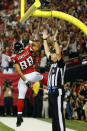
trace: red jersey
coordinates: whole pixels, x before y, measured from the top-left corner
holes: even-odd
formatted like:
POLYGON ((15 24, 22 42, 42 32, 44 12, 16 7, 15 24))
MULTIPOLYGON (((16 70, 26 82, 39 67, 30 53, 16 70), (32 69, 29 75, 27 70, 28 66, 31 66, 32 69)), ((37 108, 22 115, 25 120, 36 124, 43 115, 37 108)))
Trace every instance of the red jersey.
POLYGON ((23 53, 19 54, 14 54, 11 58, 12 61, 15 65, 16 63, 20 65, 21 70, 23 74, 27 74, 35 71, 33 64, 33 60, 32 53, 33 49, 29 46, 26 48, 25 48, 23 53))

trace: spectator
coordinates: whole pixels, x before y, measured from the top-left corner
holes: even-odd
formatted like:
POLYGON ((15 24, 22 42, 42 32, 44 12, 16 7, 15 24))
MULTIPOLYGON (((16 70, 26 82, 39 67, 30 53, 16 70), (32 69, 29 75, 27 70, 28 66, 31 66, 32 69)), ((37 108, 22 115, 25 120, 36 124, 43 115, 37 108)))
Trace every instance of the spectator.
POLYGON ((77 51, 77 41, 75 41, 72 37, 72 44, 68 47, 72 48, 70 50, 69 57, 72 58, 80 56, 79 55, 77 51))
POLYGON ((66 110, 67 100, 67 96, 65 94, 64 103, 63 101, 63 106, 64 118, 66 118, 66 110))
POLYGON ((79 99, 77 99, 76 107, 77 105, 76 109, 77 113, 77 120, 85 120, 85 113, 83 109, 83 101, 82 101, 79 99))
POLYGON ((86 107, 86 103, 87 103, 87 84, 85 84, 85 86, 80 90, 80 93, 79 93, 79 99, 80 99, 80 101, 82 101, 84 105, 84 107, 83 107, 82 111, 84 112, 85 111, 85 117, 84 118, 85 119, 85 117, 87 118, 86 109, 85 107, 86 107), (84 109, 84 110, 83 110, 84 109))
POLYGON ((47 61, 47 56, 46 58, 45 51, 43 49, 41 52, 41 56, 40 67, 40 71, 41 73, 45 73, 46 69, 47 61))
POLYGON ((43 99, 43 103, 42 116, 45 118, 49 118, 49 109, 48 96, 48 91, 47 87, 44 87, 44 92, 43 99))
POLYGON ((86 53, 87 55, 87 37, 86 40, 83 40, 83 53, 86 53))
POLYGON ((10 57, 6 55, 1 52, 0 56, 1 58, 1 67, 2 73, 7 66, 8 66, 10 61, 11 61, 10 57))
POLYGON ((83 107, 84 112, 85 110, 85 122, 87 122, 87 103, 86 101, 83 107))
POLYGON ((13 74, 13 72, 12 67, 11 69, 8 65, 5 69, 4 67, 3 74, 13 74))
POLYGON ((64 85, 65 87, 64 86, 65 92, 65 96, 69 98, 71 95, 70 87, 71 89, 70 84, 70 82, 68 82, 64 85))
POLYGON ((3 87, 2 85, 2 89, 4 92, 4 116, 8 115, 7 114, 8 108, 10 109, 10 112, 9 112, 12 117, 13 115, 13 90, 12 81, 10 81, 6 79, 4 82, 3 87))
POLYGON ((72 97, 68 99, 66 107, 66 119, 72 119, 73 113, 72 98, 72 97))

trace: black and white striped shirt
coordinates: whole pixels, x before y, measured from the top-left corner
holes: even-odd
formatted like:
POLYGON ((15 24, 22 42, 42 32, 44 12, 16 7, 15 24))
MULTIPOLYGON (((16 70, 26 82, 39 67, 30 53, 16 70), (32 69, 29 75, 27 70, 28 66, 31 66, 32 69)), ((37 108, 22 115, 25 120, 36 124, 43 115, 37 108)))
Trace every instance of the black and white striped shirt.
POLYGON ((52 87, 55 86, 59 88, 59 86, 64 85, 64 79, 65 69, 66 67, 64 62, 62 58, 61 60, 51 64, 51 65, 48 77, 48 87, 52 87), (59 74, 59 70, 61 74, 61 81, 60 81, 58 76, 59 74))

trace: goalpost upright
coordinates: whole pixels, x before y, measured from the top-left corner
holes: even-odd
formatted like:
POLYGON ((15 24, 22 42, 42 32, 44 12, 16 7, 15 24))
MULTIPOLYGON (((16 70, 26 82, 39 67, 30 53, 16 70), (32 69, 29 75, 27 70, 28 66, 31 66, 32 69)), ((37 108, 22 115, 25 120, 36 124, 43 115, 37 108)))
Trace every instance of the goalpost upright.
POLYGON ((26 21, 37 9, 41 6, 41 4, 39 0, 35 0, 34 4, 31 6, 30 7, 25 13, 25 0, 21 0, 21 17, 20 22, 22 22, 22 23, 26 21))
POLYGON ((21 0, 21 19, 24 15, 25 11, 25 0, 21 0))

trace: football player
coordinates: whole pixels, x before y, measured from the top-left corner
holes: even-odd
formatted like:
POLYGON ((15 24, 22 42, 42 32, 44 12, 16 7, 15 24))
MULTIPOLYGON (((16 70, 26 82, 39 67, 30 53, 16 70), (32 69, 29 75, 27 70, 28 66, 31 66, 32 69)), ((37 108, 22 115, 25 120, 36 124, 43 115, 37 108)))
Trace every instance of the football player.
POLYGON ((15 44, 14 42, 14 54, 12 57, 11 55, 11 59, 13 63, 16 70, 20 77, 18 84, 18 92, 19 90, 18 99, 18 109, 17 120, 17 124, 16 122, 17 127, 20 126, 23 121, 22 114, 23 109, 24 105, 25 93, 26 95, 27 89, 31 87, 31 83, 34 82, 39 81, 43 79, 43 77, 40 73, 35 70, 33 63, 33 58, 32 54, 33 52, 37 52, 40 48, 40 43, 36 42, 32 42, 31 47, 30 45, 25 48, 24 49, 24 45, 20 42, 16 42, 15 44))

